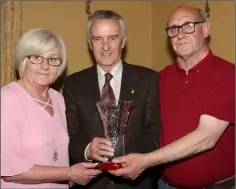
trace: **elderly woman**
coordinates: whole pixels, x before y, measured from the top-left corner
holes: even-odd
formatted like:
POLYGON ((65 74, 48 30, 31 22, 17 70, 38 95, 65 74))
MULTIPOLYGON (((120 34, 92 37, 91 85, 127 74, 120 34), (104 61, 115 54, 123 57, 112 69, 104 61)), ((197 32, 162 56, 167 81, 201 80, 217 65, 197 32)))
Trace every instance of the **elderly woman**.
POLYGON ((1 88, 1 188, 69 188, 68 180, 84 185, 101 172, 95 169, 96 164, 90 163, 78 163, 69 168, 68 151, 68 137, 66 124, 64 100, 60 93, 49 87, 61 74, 64 70, 66 65, 66 54, 64 42, 59 36, 51 31, 38 28, 40 29, 33 29, 24 34, 17 45, 15 53, 15 67, 19 73, 20 79, 12 82, 1 88))

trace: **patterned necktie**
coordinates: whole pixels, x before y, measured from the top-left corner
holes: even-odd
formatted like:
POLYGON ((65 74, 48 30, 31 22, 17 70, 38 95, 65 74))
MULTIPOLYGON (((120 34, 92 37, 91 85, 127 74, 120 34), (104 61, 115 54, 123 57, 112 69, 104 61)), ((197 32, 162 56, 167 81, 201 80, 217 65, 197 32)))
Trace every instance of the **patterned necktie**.
MULTIPOLYGON (((115 100, 115 98, 113 90, 110 84, 110 82, 113 76, 109 73, 106 73, 105 76, 105 83, 102 89, 100 99, 101 101, 110 102, 112 103, 110 104, 114 104, 115 100)), ((107 184, 110 183, 108 184, 113 184, 113 181, 108 177, 106 177, 107 183, 107 184)), ((105 109, 104 110, 105 112, 105 109)))
POLYGON ((101 94, 101 101, 110 101, 115 100, 115 98, 113 90, 110 84, 110 82, 113 76, 109 73, 106 73, 105 76, 105 83, 102 89, 101 94))

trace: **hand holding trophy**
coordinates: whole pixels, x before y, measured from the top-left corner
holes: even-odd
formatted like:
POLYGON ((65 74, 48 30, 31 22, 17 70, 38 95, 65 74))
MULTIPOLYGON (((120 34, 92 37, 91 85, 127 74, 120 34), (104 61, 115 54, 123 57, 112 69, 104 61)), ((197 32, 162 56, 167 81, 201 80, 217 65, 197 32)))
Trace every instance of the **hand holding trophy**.
MULTIPOLYGON (((114 155, 112 158, 120 156, 125 155, 125 136, 127 124, 129 116, 131 109, 132 102, 130 101, 112 100, 110 101, 101 101, 97 102, 96 106, 97 106, 100 116, 104 130, 104 132, 105 138, 111 141, 114 149, 114 155)), ((98 164, 98 168, 101 170, 113 170, 117 169, 122 168, 122 164, 120 163, 115 163, 110 161, 111 159, 107 162, 98 164)))

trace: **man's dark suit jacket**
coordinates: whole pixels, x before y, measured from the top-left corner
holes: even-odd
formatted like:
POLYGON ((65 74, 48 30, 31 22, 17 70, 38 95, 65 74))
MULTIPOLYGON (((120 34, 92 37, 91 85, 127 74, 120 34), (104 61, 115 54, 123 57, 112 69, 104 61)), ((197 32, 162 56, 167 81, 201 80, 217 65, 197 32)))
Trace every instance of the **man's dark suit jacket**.
MULTIPOLYGON (((128 122, 125 143, 126 153, 131 153, 135 152, 140 153, 144 153, 152 151, 159 147, 159 128, 160 130, 159 117, 158 88, 158 73, 150 69, 139 66, 133 65, 123 62, 123 68, 120 95, 120 100, 129 100, 133 102, 132 108, 128 122)), ((100 100, 100 95, 96 65, 92 66, 92 67, 68 76, 64 84, 63 93, 65 99, 67 120, 69 137, 70 137, 69 148, 70 164, 72 165, 76 163, 85 161, 84 155, 84 151, 87 145, 91 142, 94 137, 104 137, 104 133, 100 118, 95 104, 100 100)), ((89 184, 86 186, 90 189, 101 189, 105 188, 108 177, 116 183, 127 183, 129 186, 118 187, 123 188, 148 189, 152 187, 150 171, 146 171, 134 181, 128 180, 130 179, 116 178, 106 173, 102 173, 89 184)), ((77 188, 81 188, 78 185, 77 188)))

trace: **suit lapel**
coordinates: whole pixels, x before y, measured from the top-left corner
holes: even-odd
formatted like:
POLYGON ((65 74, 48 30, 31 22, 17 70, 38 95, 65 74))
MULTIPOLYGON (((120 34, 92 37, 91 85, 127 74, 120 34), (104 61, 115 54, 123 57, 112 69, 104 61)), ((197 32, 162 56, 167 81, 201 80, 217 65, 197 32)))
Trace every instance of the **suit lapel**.
POLYGON ((88 75, 89 79, 85 82, 87 82, 87 86, 88 86, 86 90, 87 92, 87 98, 89 98, 90 104, 96 104, 100 99, 100 93, 99 89, 98 78, 97 73, 96 66, 92 66, 90 71, 88 75))
MULTIPOLYGON (((135 89, 137 84, 138 78, 137 74, 136 73, 132 66, 124 62, 123 63, 123 68, 121 85, 120 96, 120 100, 125 100, 134 102, 132 104, 132 108, 133 110, 135 106, 134 101, 135 89)), ((131 116, 129 116, 129 120, 128 122, 126 134, 125 138, 125 142, 126 144, 129 138, 129 133, 133 133, 130 131, 132 131, 130 127, 131 120, 131 116)), ((132 111, 131 109, 131 113, 132 115, 132 111)))
POLYGON ((124 62, 123 63, 123 68, 121 84, 120 97, 119 99, 122 100, 132 101, 132 97, 135 91, 135 87, 137 79, 137 76, 130 65, 124 62))
POLYGON ((88 74, 87 75, 88 78, 86 82, 87 82, 86 87, 87 85, 86 89, 83 90, 87 92, 84 93, 85 96, 84 97, 86 105, 86 108, 89 113, 87 114, 90 115, 92 120, 93 118, 97 125, 101 125, 101 129, 102 127, 100 117, 97 109, 96 104, 100 99, 100 93, 98 81, 97 71, 96 66, 92 66, 90 69, 88 74))

